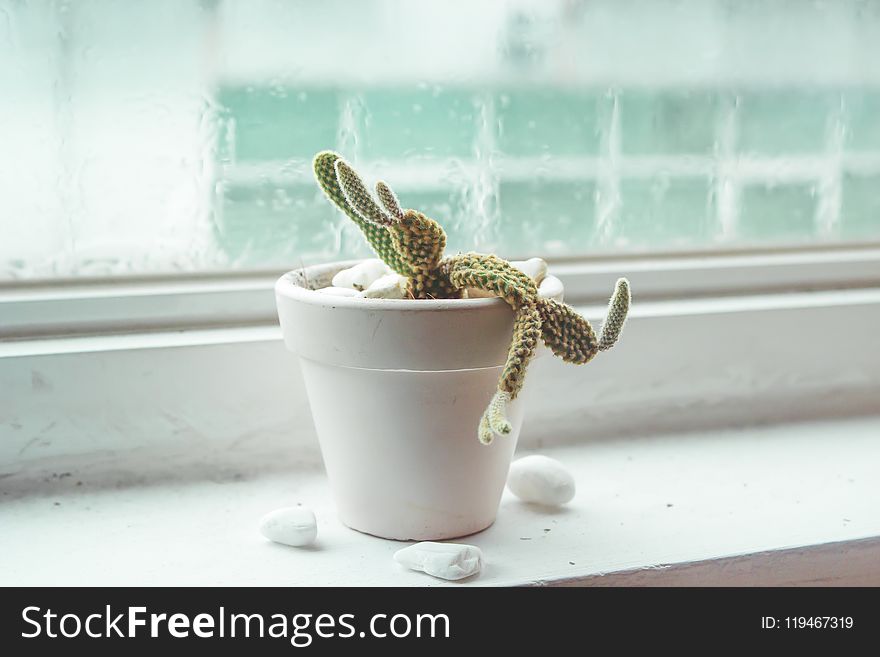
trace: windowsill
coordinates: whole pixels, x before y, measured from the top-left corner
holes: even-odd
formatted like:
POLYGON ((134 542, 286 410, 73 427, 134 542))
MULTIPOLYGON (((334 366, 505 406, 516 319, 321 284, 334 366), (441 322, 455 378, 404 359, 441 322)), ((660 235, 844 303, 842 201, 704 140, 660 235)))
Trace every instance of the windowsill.
MULTIPOLYGON (((570 366, 554 358, 538 358, 532 365, 523 395, 527 420, 519 443, 522 448, 546 447, 596 438, 649 435, 750 424, 790 422, 880 413, 880 351, 873 348, 880 315, 880 288, 640 302, 633 309, 622 345, 583 367, 570 366)), ((293 447, 302 452, 314 452, 315 436, 297 358, 285 349, 276 323, 257 326, 0 341, 0 388, 3 392, 0 432, 0 474, 30 471, 61 459, 89 462, 138 451, 164 455, 175 463, 200 461, 206 453, 275 455, 293 447)), ((601 306, 578 307, 593 321, 605 311, 601 306)))
MULTIPOLYGON (((483 547, 489 566, 472 584, 589 583, 789 584, 793 583, 880 584, 880 518, 871 506, 880 489, 872 468, 880 455, 880 351, 874 348, 880 313, 880 289, 861 269, 869 260, 797 290, 781 291, 748 284, 737 295, 702 293, 723 288, 737 276, 711 281, 676 300, 658 293, 636 301, 623 345, 581 369, 544 357, 533 363, 523 396, 527 413, 519 448, 558 456, 576 473, 580 493, 570 508, 550 516, 505 496, 497 525, 467 540, 483 547), (865 284, 829 290, 846 279, 865 284)), ((14 331, 0 342, 0 539, 2 584, 356 584, 433 585, 441 582, 398 570, 389 557, 401 545, 358 534, 337 523, 320 463, 306 396, 295 355, 285 351, 275 319, 273 300, 256 286, 220 314, 229 297, 209 289, 181 294, 152 290, 132 312, 128 298, 90 300, 93 316, 78 329, 55 338, 23 339, 14 331), (265 543, 255 527, 264 512, 300 501, 317 509, 320 525, 318 548, 304 552, 265 543)), ((63 322, 55 300, 11 300, 9 311, 25 328, 44 316, 63 322)), ((603 306, 578 305, 592 321, 603 314, 603 306)), ((51 320, 38 335, 53 335, 51 320)), ((705 280, 693 271, 685 280, 705 280)))
MULTIPOLYGON (((464 540, 482 547, 488 566, 470 585, 558 584, 880 584, 880 516, 875 512, 880 486, 875 470, 880 456, 880 415, 864 418, 741 429, 736 432, 716 431, 590 443, 541 450, 562 460, 575 473, 579 493, 571 505, 553 514, 524 505, 506 493, 495 526, 464 540)), ((86 468, 50 471, 38 480, 11 473, 4 478, 0 519, 4 558, 0 567, 0 582, 5 585, 414 585, 439 585, 443 582, 398 569, 390 557, 403 544, 370 537, 345 528, 336 520, 324 473, 313 463, 295 463, 290 449, 286 464, 270 466, 269 458, 238 468, 205 468, 208 477, 168 480, 167 468, 156 468, 154 478, 138 463, 139 480, 133 485, 123 463, 113 476, 86 468), (319 519, 319 541, 314 549, 300 550, 267 543, 255 529, 260 515, 273 508, 300 502, 314 507, 319 519)))

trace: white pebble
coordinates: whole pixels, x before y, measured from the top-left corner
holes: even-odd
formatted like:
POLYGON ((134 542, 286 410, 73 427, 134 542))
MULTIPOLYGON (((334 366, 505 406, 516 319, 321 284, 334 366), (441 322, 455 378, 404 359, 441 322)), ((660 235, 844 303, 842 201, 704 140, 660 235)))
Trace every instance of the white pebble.
POLYGON ((547 298, 554 298, 561 301, 564 290, 563 285, 559 278, 548 274, 538 287, 538 291, 541 296, 547 298))
POLYGON ((260 532, 269 540, 291 546, 299 547, 308 546, 315 542, 317 534, 317 528, 316 519, 313 511, 305 506, 279 508, 267 514, 260 520, 260 532))
POLYGON ((511 465, 507 480, 507 485, 511 492, 523 501, 550 506, 555 506, 567 503, 574 497, 576 488, 574 478, 559 461, 542 455, 530 455, 514 461, 511 465))
POLYGON ((524 261, 511 261, 510 264, 532 278, 538 286, 546 276, 548 271, 548 265, 543 259, 535 257, 524 261))
POLYGON ((392 273, 381 277, 375 281, 363 292, 363 297, 368 298, 401 299, 406 298, 406 287, 409 279, 396 273, 392 273))
POLYGON ((384 262, 378 259, 367 259, 357 264, 350 268, 342 270, 335 275, 332 280, 333 287, 346 287, 361 291, 369 287, 373 282, 389 273, 390 270, 384 262))
POLYGON ((354 297, 362 295, 356 290, 349 287, 327 287, 316 290, 318 292, 329 295, 348 297, 354 297))
POLYGON ((397 551, 394 555, 394 560, 403 566, 413 570, 422 572, 435 577, 448 580, 460 580, 478 573, 482 567, 482 554, 479 548, 471 545, 448 543, 426 542, 420 542, 397 551))

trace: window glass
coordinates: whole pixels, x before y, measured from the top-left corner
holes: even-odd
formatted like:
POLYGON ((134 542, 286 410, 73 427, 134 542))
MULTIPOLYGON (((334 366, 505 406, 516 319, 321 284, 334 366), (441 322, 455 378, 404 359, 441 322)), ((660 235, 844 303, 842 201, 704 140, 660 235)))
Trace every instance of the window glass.
POLYGON ((155 0, 148 3, 122 0, 0 0, 0 280, 284 268, 370 253, 355 227, 323 199, 311 177, 310 158, 325 147, 340 151, 372 181, 382 176, 396 189, 404 205, 422 210, 445 225, 452 250, 494 250, 506 256, 574 256, 591 253, 691 249, 880 239, 880 3, 851 0, 837 2, 694 0, 485 0, 322 0, 155 0))

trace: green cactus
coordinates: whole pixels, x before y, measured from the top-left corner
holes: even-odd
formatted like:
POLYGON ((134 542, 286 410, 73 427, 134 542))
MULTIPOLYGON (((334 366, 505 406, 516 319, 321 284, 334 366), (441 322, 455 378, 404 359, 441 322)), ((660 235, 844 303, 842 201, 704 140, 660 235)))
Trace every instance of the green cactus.
POLYGON ((618 280, 598 338, 589 322, 567 305, 540 296, 535 282, 528 276, 498 256, 470 253, 443 257, 447 237, 437 222, 412 209, 403 210, 391 188, 381 180, 376 186, 378 204, 354 169, 333 151, 323 151, 314 158, 314 169, 317 180, 327 197, 358 225, 379 257, 396 272, 408 278, 407 293, 411 299, 461 298, 468 287, 490 292, 505 300, 514 311, 514 331, 507 357, 496 391, 479 424, 478 439, 488 445, 496 435, 507 435, 513 430, 506 416, 506 406, 522 389, 526 370, 540 339, 558 356, 568 363, 583 364, 588 362, 601 350, 610 349, 618 339, 626 319, 630 303, 630 291, 626 278, 618 280))

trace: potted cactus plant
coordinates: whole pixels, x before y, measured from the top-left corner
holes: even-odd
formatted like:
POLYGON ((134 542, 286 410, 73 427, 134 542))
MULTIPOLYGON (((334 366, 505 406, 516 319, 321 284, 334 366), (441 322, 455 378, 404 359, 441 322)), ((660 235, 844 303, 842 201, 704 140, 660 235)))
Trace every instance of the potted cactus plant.
POLYGON ((567 362, 582 364, 616 343, 627 315, 631 297, 626 279, 618 280, 607 315, 598 336, 588 321, 563 302, 561 281, 549 275, 538 282, 498 256, 470 253, 445 256, 446 236, 438 222, 413 209, 403 209, 388 184, 379 181, 375 199, 354 169, 338 154, 326 150, 314 158, 314 176, 328 198, 358 225, 380 259, 401 278, 404 298, 396 299, 321 294, 337 274, 355 263, 343 262, 302 268, 283 275, 276 284, 277 308, 286 345, 299 356, 327 472, 341 521, 354 529, 387 538, 424 540, 452 538, 486 529, 494 520, 522 421, 521 396, 528 363, 546 347, 567 362))

